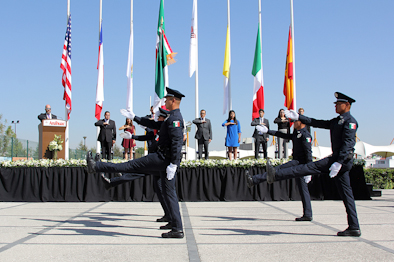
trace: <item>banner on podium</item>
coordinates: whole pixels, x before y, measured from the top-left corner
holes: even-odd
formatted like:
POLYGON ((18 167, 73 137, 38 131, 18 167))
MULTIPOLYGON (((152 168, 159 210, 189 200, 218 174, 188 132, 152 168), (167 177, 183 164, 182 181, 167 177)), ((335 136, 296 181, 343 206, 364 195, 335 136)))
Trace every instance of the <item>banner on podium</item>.
POLYGON ((49 119, 45 119, 47 120, 42 120, 42 125, 44 126, 61 127, 66 127, 66 122, 65 120, 49 119))

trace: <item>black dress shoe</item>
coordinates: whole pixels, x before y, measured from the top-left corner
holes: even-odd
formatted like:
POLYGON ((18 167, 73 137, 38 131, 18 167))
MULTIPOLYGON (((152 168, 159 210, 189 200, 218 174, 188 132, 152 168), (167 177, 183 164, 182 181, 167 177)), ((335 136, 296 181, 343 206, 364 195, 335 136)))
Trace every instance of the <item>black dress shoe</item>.
POLYGON ((314 219, 312 217, 302 216, 303 217, 295 218, 295 221, 311 221, 314 219))
POLYGON ((160 226, 160 229, 172 229, 172 227, 171 223, 169 223, 163 226, 160 226))
POLYGON ((156 220, 156 222, 169 222, 169 219, 165 216, 163 216, 163 217, 156 220))
POLYGON ((107 177, 106 177, 104 173, 101 173, 101 177, 104 184, 105 189, 108 190, 113 187, 111 185, 111 180, 107 177))
POLYGON ((164 238, 183 238, 184 236, 184 235, 183 231, 179 230, 172 230, 167 233, 163 233, 162 236, 164 238))
POLYGON ((116 177, 120 177, 124 175, 121 173, 114 173, 115 178, 116 177))
POLYGON ((349 228, 344 231, 339 232, 338 231, 337 236, 353 236, 357 237, 361 236, 361 231, 358 229, 349 229, 349 228))
POLYGON ((247 181, 247 186, 250 188, 252 188, 254 185, 252 176, 249 174, 249 170, 246 170, 245 173, 245 177, 247 181))
POLYGON ((86 157, 86 161, 87 165, 88 173, 96 173, 95 168, 96 167, 96 163, 93 159, 92 156, 92 152, 90 151, 88 151, 86 157))
POLYGON ((271 183, 275 182, 275 169, 271 164, 270 160, 267 160, 266 169, 267 167, 267 183, 269 184, 273 184, 271 183))

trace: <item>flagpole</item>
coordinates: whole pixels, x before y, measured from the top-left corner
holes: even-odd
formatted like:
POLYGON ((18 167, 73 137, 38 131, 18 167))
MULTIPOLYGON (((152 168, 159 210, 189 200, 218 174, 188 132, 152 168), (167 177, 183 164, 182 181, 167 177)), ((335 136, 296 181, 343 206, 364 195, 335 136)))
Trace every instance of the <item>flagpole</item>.
POLYGON ((227 20, 229 31, 229 50, 230 64, 229 69, 228 86, 228 100, 229 110, 232 110, 232 106, 231 91, 231 44, 230 23, 230 0, 227 0, 227 20))
MULTIPOLYGON (((262 55, 262 29, 261 12, 261 0, 258 0, 259 12, 259 19, 260 35, 260 42, 261 54, 260 52, 261 69, 262 75, 263 73, 263 64, 262 60, 263 62, 262 55)), ((264 86, 264 82, 260 83, 264 86)), ((263 81, 263 78, 262 79, 263 81)))
MULTIPOLYGON (((131 38, 132 44, 134 40, 133 31, 133 0, 130 0, 131 5, 130 12, 130 30, 131 38)), ((132 112, 133 110, 133 75, 131 75, 130 86, 131 84, 130 91, 129 89, 131 99, 130 100, 130 107, 132 112)), ((133 55, 134 50, 132 45, 132 51, 131 49, 132 55, 133 57, 133 55)), ((133 66, 133 65, 134 64, 130 65, 133 66)), ((130 68, 129 69, 130 71, 130 68)))
MULTIPOLYGON (((195 104, 195 117, 198 118, 199 116, 199 94, 198 77, 198 7, 197 9, 198 4, 198 0, 195 0, 195 6, 196 10, 195 11, 195 15, 194 20, 195 18, 195 23, 197 26, 195 29, 194 27, 194 31, 196 38, 196 47, 195 74, 195 95, 196 99, 195 104)), ((198 145, 198 141, 196 138, 195 140, 195 152, 197 152, 198 145)), ((188 152, 186 153, 187 157, 188 157, 188 152)))
POLYGON ((294 28, 294 24, 293 5, 293 0, 290 0, 290 4, 291 10, 290 9, 291 21, 291 29, 292 43, 293 67, 293 96, 294 94, 293 100, 294 110, 297 110, 296 103, 296 72, 295 53, 295 46, 294 28))
MULTIPOLYGON (((65 160, 68 160, 69 158, 69 128, 68 111, 66 107, 65 108, 65 119, 67 123, 66 122, 65 137, 64 141, 65 145, 64 149, 65 151, 65 160)), ((67 0, 67 23, 70 16, 70 0, 67 0)))
MULTIPOLYGON (((100 38, 101 29, 102 17, 102 0, 100 0, 99 9, 99 40, 100 38)), ((96 138, 96 154, 100 154, 101 150, 100 152, 100 143, 96 138)), ((96 131, 96 137, 98 138, 100 130, 100 127, 97 126, 96 131)))

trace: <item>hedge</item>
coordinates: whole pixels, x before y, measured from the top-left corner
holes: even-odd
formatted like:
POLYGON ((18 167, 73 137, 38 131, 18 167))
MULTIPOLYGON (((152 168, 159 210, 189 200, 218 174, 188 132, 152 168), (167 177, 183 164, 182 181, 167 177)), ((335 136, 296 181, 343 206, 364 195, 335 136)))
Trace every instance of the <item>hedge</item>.
POLYGON ((367 183, 372 183, 374 189, 394 189, 394 169, 390 169, 370 168, 364 168, 365 179, 367 183))

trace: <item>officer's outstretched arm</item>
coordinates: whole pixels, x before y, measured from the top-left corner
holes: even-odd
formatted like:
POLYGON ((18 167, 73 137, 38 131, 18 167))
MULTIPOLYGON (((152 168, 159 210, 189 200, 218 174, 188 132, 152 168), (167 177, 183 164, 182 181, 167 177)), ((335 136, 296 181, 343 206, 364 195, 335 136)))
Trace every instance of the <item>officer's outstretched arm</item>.
POLYGON ((299 119, 302 123, 313 127, 326 129, 330 129, 330 124, 332 120, 319 120, 312 118, 307 117, 303 115, 299 115, 299 119))
POLYGON ((292 134, 288 133, 290 134, 280 132, 278 131, 270 130, 269 129, 267 133, 273 136, 275 136, 290 140, 292 139, 292 134))
POLYGON ((150 128, 159 130, 163 122, 164 121, 155 121, 146 117, 141 117, 135 116, 134 119, 135 122, 143 126, 150 128))

